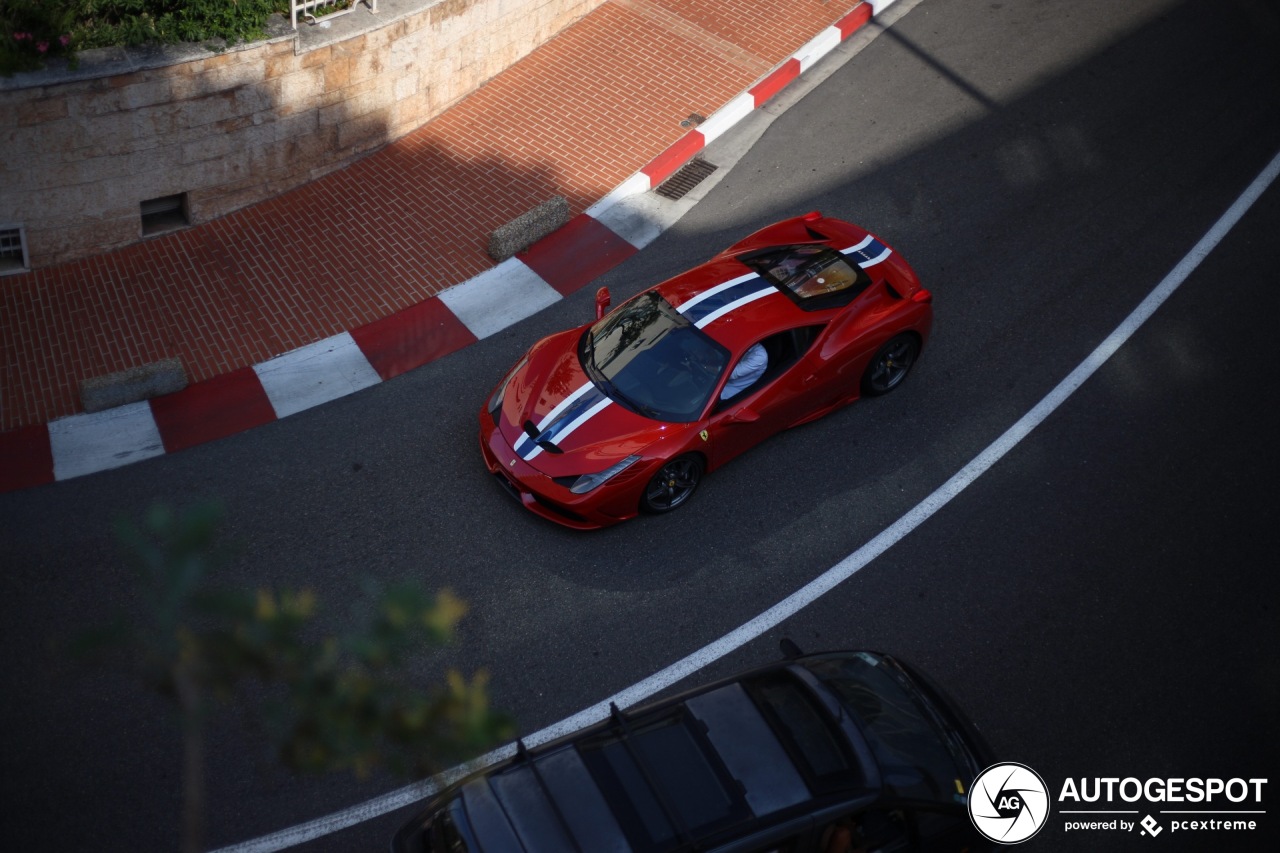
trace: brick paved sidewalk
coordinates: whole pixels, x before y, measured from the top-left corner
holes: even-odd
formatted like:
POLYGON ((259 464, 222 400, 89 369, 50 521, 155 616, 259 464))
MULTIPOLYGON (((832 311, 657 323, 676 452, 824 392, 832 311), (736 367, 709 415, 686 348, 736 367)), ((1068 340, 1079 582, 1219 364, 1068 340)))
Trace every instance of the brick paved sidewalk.
POLYGON ((708 116, 761 80, 798 48, 835 22, 849 19, 859 0, 611 0, 435 120, 355 164, 273 200, 207 223, 87 260, 0 279, 0 432, 38 425, 79 412, 80 381, 171 357, 181 358, 192 384, 222 377, 306 345, 404 311, 494 266, 485 251, 491 231, 557 194, 566 197, 575 216, 677 144, 689 131, 679 123, 693 113, 708 116))

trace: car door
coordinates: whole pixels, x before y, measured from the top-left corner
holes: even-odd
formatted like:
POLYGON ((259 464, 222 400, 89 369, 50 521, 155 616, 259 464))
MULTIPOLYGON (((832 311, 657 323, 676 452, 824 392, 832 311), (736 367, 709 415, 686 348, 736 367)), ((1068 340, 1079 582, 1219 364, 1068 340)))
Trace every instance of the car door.
POLYGON ((788 330, 760 341, 768 354, 768 366, 763 376, 753 385, 732 398, 717 402, 707 420, 708 448, 712 468, 721 465, 776 433, 798 422, 823 394, 821 383, 815 382, 815 372, 808 369, 815 342, 822 337, 823 325, 811 325, 788 330))

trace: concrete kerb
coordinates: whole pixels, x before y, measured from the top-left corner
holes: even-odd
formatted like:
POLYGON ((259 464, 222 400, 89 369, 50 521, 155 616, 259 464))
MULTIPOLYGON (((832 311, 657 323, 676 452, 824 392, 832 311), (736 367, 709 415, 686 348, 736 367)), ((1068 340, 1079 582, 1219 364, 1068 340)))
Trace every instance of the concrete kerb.
MULTIPOLYGON (((847 41, 865 20, 843 33, 840 25, 862 13, 857 6, 845 18, 829 26, 675 144, 683 159, 672 159, 669 149, 587 209, 586 214, 640 250, 673 224, 707 191, 695 192, 675 204, 647 194, 650 189, 693 156, 759 110, 777 91, 761 98, 758 87, 791 65, 806 70, 847 41), (661 170, 650 168, 661 161, 661 170)), ((46 482, 106 470, 166 452, 148 403, 143 402, 104 412, 71 416, 48 423, 53 467, 46 482)), ((303 347, 254 366, 278 417, 283 417, 382 382, 348 332, 303 347)), ((437 297, 477 339, 484 339, 565 298, 515 256, 485 272, 442 291, 437 297)), ((864 0, 874 18, 897 0, 864 0)), ((0 469, 0 490, 23 488, 34 483, 11 484, 0 469)), ((800 74, 786 72, 785 88, 800 74)), ((908 11, 920 0, 905 4, 908 11)), ((0 445, 0 460, 6 450, 0 445)))
POLYGON ((180 358, 173 357, 85 380, 80 383, 81 402, 85 413, 91 413, 180 391, 188 386, 188 379, 180 358))
POLYGON ((528 248, 533 244, 566 224, 570 218, 570 209, 566 198, 557 194, 549 200, 499 227, 491 234, 488 246, 488 253, 493 260, 501 262, 528 248))

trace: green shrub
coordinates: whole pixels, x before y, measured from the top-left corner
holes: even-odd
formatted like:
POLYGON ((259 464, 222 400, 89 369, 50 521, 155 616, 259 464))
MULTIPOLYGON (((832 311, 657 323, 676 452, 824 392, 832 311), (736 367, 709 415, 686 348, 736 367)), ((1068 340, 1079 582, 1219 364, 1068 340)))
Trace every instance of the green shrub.
POLYGON ((273 12, 286 12, 289 0, 81 0, 85 13, 77 22, 84 39, 83 48, 154 43, 197 42, 220 39, 230 44, 263 37, 266 20, 273 12))
POLYGON ((74 59, 75 51, 99 47, 185 42, 223 42, 230 44, 263 38, 269 15, 288 12, 289 0, 62 0, 5 0, 0 6, 0 73, 7 74, 41 67, 47 57, 63 55, 74 59))
POLYGON ((6 76, 14 72, 39 68, 48 56, 73 56, 75 48, 74 34, 76 9, 74 3, 51 3, 40 0, 5 0, 0 5, 0 72, 6 76))

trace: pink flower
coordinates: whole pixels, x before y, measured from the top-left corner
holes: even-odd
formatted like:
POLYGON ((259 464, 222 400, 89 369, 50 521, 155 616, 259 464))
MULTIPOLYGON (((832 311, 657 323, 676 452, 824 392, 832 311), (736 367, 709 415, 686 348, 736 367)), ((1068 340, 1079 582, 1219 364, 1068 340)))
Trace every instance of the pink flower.
POLYGON ((29 40, 32 38, 31 33, 19 32, 15 32, 13 35, 14 40, 18 41, 29 40))
POLYGON ((50 44, 46 41, 41 41, 36 44, 38 52, 43 53, 47 52, 50 44))
POLYGON ((59 39, 60 44, 64 47, 68 46, 70 39, 69 35, 61 35, 59 39))

